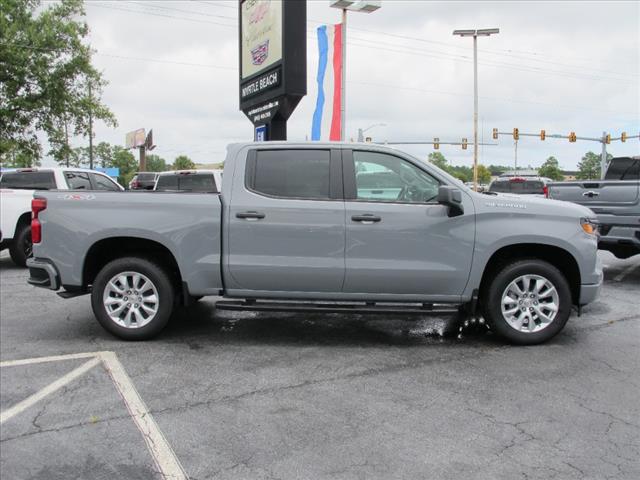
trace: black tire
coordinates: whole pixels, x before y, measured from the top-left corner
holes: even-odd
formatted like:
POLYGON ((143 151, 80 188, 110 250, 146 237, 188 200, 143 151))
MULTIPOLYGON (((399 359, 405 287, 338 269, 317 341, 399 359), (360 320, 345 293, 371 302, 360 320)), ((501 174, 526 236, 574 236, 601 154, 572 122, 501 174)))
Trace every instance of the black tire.
POLYGON ((552 338, 563 329, 570 315, 572 306, 572 300, 570 288, 567 279, 556 267, 545 261, 534 259, 522 259, 502 266, 491 280, 482 293, 481 300, 484 316, 493 331, 510 343, 521 345, 531 345, 543 343, 552 338), (536 332, 524 332, 512 327, 502 313, 502 296, 508 285, 522 275, 537 275, 543 277, 553 284, 558 294, 559 307, 555 317, 547 326, 536 332))
POLYGON ((162 267, 150 260, 138 257, 126 257, 111 261, 103 267, 97 275, 92 287, 91 300, 93 311, 98 321, 107 331, 124 340, 148 340, 159 334, 166 325, 173 311, 175 294, 174 287, 168 274, 162 267), (112 278, 122 272, 135 272, 146 276, 156 288, 158 296, 158 305, 156 314, 149 322, 142 326, 135 328, 130 328, 117 324, 109 315, 103 301, 103 296, 108 283, 112 278))
POLYGON ((10 256, 12 260, 17 266, 26 267, 26 260, 32 256, 32 249, 33 247, 31 239, 31 225, 24 225, 19 227, 10 247, 10 256))

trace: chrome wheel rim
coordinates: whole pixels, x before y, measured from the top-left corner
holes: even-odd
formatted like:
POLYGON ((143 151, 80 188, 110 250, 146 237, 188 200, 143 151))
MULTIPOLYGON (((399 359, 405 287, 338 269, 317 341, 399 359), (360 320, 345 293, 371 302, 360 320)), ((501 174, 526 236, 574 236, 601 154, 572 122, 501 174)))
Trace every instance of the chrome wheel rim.
POLYGON ((550 326, 556 317, 559 309, 559 296, 556 288, 551 281, 539 275, 523 275, 513 280, 505 289, 502 296, 501 309, 503 317, 511 327, 520 332, 527 333, 536 333, 550 326))
POLYGON ((138 272, 126 271, 113 276, 107 283, 103 295, 103 305, 110 319, 119 326, 129 329, 141 328, 153 320, 158 313, 159 299, 157 288, 148 277, 138 272))

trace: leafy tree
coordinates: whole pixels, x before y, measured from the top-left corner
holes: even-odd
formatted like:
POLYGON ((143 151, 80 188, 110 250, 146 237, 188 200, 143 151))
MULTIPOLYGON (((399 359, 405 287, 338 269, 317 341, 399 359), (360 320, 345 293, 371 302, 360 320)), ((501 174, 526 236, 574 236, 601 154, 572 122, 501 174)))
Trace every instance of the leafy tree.
POLYGON ((159 172, 166 171, 167 169, 166 161, 158 155, 153 154, 146 156, 146 171, 151 172, 159 172))
POLYGON ((120 168, 118 180, 121 185, 126 186, 136 173, 139 165, 133 154, 128 150, 120 146, 114 146, 112 150, 113 156, 111 162, 106 166, 120 168))
POLYGON ((179 155, 175 160, 173 164, 173 170, 184 170, 195 169, 195 164, 188 156, 184 155, 179 155))
POLYGON ((0 166, 7 168, 27 168, 40 166, 40 160, 37 156, 33 156, 29 151, 18 148, 14 146, 4 155, 0 156, 0 166))
POLYGON ((441 152, 433 152, 428 155, 428 161, 437 167, 445 171, 449 171, 448 170, 449 165, 447 160, 441 152))
MULTIPOLYGON (((601 157, 593 152, 589 151, 583 156, 581 162, 578 163, 578 173, 576 178, 581 180, 586 179, 599 179, 601 172, 601 157)), ((607 160, 608 162, 613 156, 608 153, 607 160)))
POLYGON ((558 160, 554 157, 550 155, 543 164, 538 170, 540 176, 549 178, 553 180, 558 181, 564 180, 564 176, 561 171, 558 160))
POLYGON ((42 8, 40 0, 2 0, 0 19, 0 162, 19 152, 34 160, 41 157, 41 148, 38 132, 44 133, 51 147, 51 154, 61 163, 72 162, 73 151, 69 145, 69 137, 73 135, 87 135, 89 130, 88 121, 89 115, 110 125, 116 125, 115 117, 100 100, 102 88, 105 84, 101 74, 91 65, 91 48, 82 42, 90 30, 82 19, 84 12, 82 0, 66 0, 49 4, 42 8))
POLYGON ((491 180, 491 172, 489 168, 484 165, 480 164, 479 163, 477 169, 478 179, 478 183, 484 184, 488 184, 491 180))

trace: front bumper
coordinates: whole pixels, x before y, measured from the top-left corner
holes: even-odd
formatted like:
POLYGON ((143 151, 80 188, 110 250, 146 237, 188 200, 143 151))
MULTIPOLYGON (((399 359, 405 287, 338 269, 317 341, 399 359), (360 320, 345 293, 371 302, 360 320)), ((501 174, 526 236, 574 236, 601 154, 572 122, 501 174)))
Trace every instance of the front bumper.
POLYGON ((27 260, 27 266, 29 269, 29 277, 26 281, 31 285, 43 288, 47 288, 53 290, 58 290, 60 287, 60 278, 56 268, 53 264, 41 259, 35 258, 31 258, 27 260))
POLYGON ((579 306, 585 305, 592 302, 598 297, 603 281, 603 272, 602 263, 599 257, 596 262, 596 268, 595 273, 597 277, 596 283, 582 284, 581 286, 580 293, 579 306))

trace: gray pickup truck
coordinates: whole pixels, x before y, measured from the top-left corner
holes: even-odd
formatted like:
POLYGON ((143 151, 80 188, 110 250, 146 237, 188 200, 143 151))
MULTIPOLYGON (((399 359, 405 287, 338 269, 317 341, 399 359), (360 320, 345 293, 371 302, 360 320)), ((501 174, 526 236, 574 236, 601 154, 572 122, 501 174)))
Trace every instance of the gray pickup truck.
POLYGON ((36 192, 33 202, 34 259, 29 260, 30 284, 58 291, 63 298, 90 292, 94 314, 105 329, 124 339, 147 339, 161 332, 174 308, 206 295, 224 296, 217 307, 264 310, 402 311, 409 309, 427 314, 437 304, 453 304, 472 315, 483 315, 494 331, 512 343, 533 344, 548 340, 562 330, 573 308, 595 300, 602 282, 593 213, 583 206, 545 199, 475 193, 444 172, 409 155, 390 148, 362 144, 266 142, 229 145, 225 162, 221 193, 36 192))
POLYGON ((626 258, 640 253, 640 156, 634 157, 618 157, 611 160, 605 174, 605 180, 586 180, 570 182, 558 182, 550 184, 548 188, 549 198, 573 202, 590 208, 597 216, 599 224, 598 232, 599 236, 599 249, 611 251, 618 258, 626 258))

